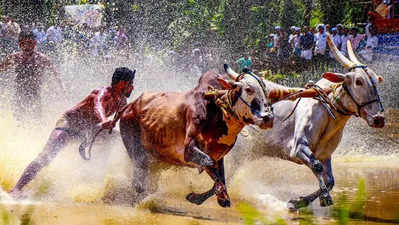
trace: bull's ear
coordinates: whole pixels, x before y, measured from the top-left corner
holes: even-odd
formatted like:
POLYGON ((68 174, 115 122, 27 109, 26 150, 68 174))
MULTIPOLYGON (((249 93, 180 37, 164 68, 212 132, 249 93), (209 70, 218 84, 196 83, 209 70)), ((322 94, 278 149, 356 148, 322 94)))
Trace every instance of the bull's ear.
POLYGON ((334 83, 339 83, 344 81, 345 77, 345 75, 340 73, 337 73, 327 72, 323 74, 322 77, 334 83))

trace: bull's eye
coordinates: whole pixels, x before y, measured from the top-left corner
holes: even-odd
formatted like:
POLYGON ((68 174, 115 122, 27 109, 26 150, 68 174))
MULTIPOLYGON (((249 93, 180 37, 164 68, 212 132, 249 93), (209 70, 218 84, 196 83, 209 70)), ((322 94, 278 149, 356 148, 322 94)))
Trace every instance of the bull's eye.
POLYGON ((251 103, 251 110, 254 111, 260 111, 260 105, 259 100, 255 98, 251 103))
POLYGON ((247 87, 246 86, 245 91, 250 95, 254 94, 255 91, 254 90, 252 87, 247 87))
POLYGON ((363 84, 363 82, 359 79, 356 80, 356 85, 358 86, 362 86, 363 84))

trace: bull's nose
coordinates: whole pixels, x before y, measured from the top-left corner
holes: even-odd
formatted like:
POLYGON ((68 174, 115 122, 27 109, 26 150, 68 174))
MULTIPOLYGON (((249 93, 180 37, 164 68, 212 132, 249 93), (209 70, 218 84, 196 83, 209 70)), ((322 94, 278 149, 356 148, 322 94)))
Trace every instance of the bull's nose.
POLYGON ((376 115, 378 116, 373 117, 373 123, 374 127, 379 128, 380 128, 384 127, 385 123, 385 117, 380 115, 376 115))
POLYGON ((271 114, 267 114, 269 115, 263 116, 263 121, 266 122, 270 122, 271 120, 271 123, 274 119, 274 116, 271 114))
POLYGON ((264 129, 272 128, 273 126, 274 117, 273 114, 269 114, 267 115, 262 117, 263 121, 263 126, 262 124, 261 128, 264 129))

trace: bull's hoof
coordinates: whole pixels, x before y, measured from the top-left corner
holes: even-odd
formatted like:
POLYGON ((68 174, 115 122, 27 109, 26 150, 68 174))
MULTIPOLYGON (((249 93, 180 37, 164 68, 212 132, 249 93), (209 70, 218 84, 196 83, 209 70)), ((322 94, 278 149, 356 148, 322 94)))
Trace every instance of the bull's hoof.
POLYGON ((307 199, 303 197, 299 197, 298 199, 294 199, 289 201, 287 205, 288 205, 288 209, 291 211, 296 211, 300 209, 300 208, 307 207, 310 203, 311 202, 307 199))
POLYGON ((231 203, 229 199, 217 199, 218 203, 221 207, 226 208, 231 206, 231 203))
POLYGON ((206 199, 201 198, 201 197, 194 193, 191 193, 187 195, 186 198, 188 201, 192 203, 197 205, 201 205, 206 199))
POLYGON ((320 204, 321 207, 325 207, 333 205, 333 201, 331 196, 329 195, 331 194, 326 193, 324 194, 323 194, 319 196, 320 204))

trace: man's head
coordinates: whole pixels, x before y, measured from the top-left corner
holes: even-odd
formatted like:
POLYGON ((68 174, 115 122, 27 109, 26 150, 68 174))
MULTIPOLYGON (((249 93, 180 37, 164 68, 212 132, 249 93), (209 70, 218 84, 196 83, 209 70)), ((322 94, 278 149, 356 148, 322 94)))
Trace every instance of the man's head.
POLYGON ((20 32, 18 42, 19 47, 23 53, 33 53, 36 43, 35 37, 33 32, 29 30, 30 31, 28 31, 25 30, 20 32))
POLYGON ((320 33, 324 33, 324 25, 323 24, 319 24, 317 27, 318 32, 320 33))
POLYGON ((342 35, 344 30, 344 28, 342 24, 337 24, 336 28, 337 28, 339 36, 340 35, 342 35))
POLYGON ((358 28, 357 27, 353 27, 351 30, 351 34, 356 36, 358 32, 358 28))
POLYGON ((135 74, 136 70, 133 71, 128 68, 124 67, 118 67, 114 72, 112 77, 112 81, 111 85, 114 89, 119 90, 127 97, 130 97, 130 95, 134 88, 133 85, 133 81, 135 77, 135 74))
POLYGON ((275 26, 275 31, 278 35, 281 31, 281 27, 279 26, 275 26))
POLYGON ((330 32, 331 26, 328 24, 326 24, 325 27, 326 32, 330 32))
POLYGON ((344 34, 347 35, 349 34, 349 28, 345 27, 344 30, 344 34))
POLYGON ((335 27, 331 29, 331 32, 334 36, 338 34, 338 29, 335 27))

